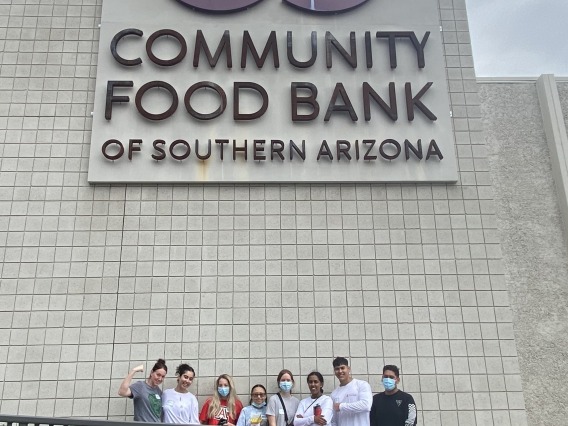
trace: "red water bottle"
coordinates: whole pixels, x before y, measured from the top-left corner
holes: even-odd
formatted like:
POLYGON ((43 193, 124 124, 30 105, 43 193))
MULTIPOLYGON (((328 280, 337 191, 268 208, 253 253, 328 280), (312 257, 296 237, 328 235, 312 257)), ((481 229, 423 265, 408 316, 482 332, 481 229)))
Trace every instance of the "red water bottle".
POLYGON ((318 404, 316 405, 315 405, 313 409, 314 415, 315 416, 321 416, 322 412, 322 409, 320 405, 318 404))

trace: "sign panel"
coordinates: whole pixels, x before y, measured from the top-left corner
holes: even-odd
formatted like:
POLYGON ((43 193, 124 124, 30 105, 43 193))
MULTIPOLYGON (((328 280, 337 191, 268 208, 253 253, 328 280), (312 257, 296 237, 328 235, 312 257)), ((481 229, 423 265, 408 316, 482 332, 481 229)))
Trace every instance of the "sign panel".
POLYGON ((94 183, 123 182, 156 183, 229 182, 453 182, 458 177, 437 1, 388 0, 242 0, 231 2, 212 0, 104 0, 101 30, 88 181, 94 183))

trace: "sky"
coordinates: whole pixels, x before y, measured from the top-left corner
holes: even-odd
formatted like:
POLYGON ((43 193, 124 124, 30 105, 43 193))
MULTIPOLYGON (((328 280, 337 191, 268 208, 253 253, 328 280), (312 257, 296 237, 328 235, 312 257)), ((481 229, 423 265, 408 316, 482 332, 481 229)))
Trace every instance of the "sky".
POLYGON ((568 0, 466 0, 476 73, 478 77, 534 77, 544 74, 554 74, 561 77, 568 77, 568 0))

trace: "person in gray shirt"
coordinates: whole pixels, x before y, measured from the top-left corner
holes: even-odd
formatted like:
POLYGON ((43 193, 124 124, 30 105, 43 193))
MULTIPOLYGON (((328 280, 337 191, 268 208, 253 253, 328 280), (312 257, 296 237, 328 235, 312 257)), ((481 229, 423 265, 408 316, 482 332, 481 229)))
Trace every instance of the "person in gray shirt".
POLYGON ((131 384, 133 378, 136 373, 145 371, 143 364, 132 369, 122 382, 119 389, 118 394, 123 397, 127 397, 133 399, 134 407, 134 421, 143 422, 152 422, 157 423, 161 421, 161 417, 162 403, 161 398, 162 392, 159 386, 161 385, 167 373, 167 367, 164 359, 158 359, 153 368, 149 376, 146 380, 131 384))
POLYGON ((266 414, 269 426, 292 426, 294 422, 294 417, 297 409, 300 402, 299 399, 291 395, 291 391, 294 384, 293 374, 288 370, 284 369, 278 374, 277 381, 280 391, 269 399, 267 406, 266 414))

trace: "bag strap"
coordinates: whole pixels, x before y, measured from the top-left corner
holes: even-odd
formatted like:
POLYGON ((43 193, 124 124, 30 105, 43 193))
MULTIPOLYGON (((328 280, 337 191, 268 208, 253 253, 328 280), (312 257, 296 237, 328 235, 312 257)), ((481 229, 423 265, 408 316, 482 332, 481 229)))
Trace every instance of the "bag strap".
POLYGON ((286 425, 289 425, 288 418, 287 410, 282 397, 279 392, 275 395, 277 395, 279 399, 284 410, 285 417, 285 421, 286 425))
POLYGON ((312 402, 304 411, 304 415, 308 410, 320 397, 319 397, 317 398, 313 401, 312 402))

